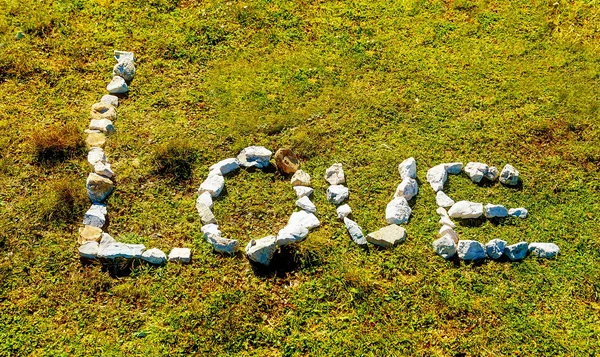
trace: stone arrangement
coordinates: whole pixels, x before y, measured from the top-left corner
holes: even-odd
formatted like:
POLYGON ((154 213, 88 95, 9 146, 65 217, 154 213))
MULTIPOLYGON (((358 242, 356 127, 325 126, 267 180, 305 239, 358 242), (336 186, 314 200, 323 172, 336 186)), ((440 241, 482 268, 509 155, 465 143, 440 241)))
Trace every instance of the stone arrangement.
POLYGON ((102 230, 106 228, 108 210, 105 203, 116 187, 111 179, 115 176, 104 150, 108 137, 116 131, 113 123, 117 118, 117 108, 119 104, 119 97, 114 94, 123 94, 128 92, 129 86, 135 75, 135 58, 133 52, 115 51, 114 55, 117 62, 113 69, 113 78, 106 88, 109 94, 103 96, 98 103, 93 104, 90 112, 91 122, 85 131, 87 135, 86 144, 89 150, 87 158, 92 170, 87 179, 86 184, 88 196, 92 204, 85 214, 83 221, 84 226, 79 229, 79 254, 81 258, 90 260, 94 259, 113 260, 118 258, 127 259, 140 259, 154 265, 160 265, 170 261, 186 263, 190 261, 191 251, 187 248, 174 248, 168 256, 158 248, 147 249, 143 244, 128 244, 118 242, 107 233, 102 230))
POLYGON ((543 258, 554 258, 559 252, 558 245, 551 243, 535 243, 519 242, 508 246, 505 240, 493 239, 485 245, 477 241, 471 240, 459 240, 458 234, 454 231, 455 225, 451 218, 462 219, 477 219, 483 216, 487 219, 513 217, 526 218, 529 212, 524 207, 507 209, 501 205, 488 203, 484 206, 481 202, 461 201, 456 202, 443 192, 443 188, 449 174, 460 174, 463 170, 473 182, 478 183, 485 179, 493 182, 498 180, 503 184, 509 186, 515 186, 519 184, 519 172, 512 166, 507 164, 501 171, 492 166, 477 162, 469 162, 464 168, 461 162, 440 164, 429 169, 427 173, 427 180, 436 194, 437 212, 440 216, 438 238, 433 243, 434 252, 446 259, 458 258, 467 261, 479 261, 487 258, 494 259, 499 259, 505 256, 511 261, 516 261, 524 259, 528 253, 543 258))

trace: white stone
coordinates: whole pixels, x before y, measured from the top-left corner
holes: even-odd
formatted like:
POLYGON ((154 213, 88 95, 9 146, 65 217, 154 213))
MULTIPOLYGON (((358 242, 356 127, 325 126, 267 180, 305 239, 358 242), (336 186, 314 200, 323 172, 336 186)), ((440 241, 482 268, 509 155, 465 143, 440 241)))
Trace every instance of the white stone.
POLYGON ((210 209, 212 210, 214 205, 211 194, 210 192, 202 192, 202 193, 198 195, 196 202, 196 206, 197 208, 198 204, 202 204, 206 206, 210 209))
POLYGON ((499 239, 492 239, 485 245, 486 253, 490 259, 498 259, 503 255, 505 247, 506 247, 506 241, 499 239))
POLYGON ((102 97, 100 101, 100 102, 108 105, 112 105, 113 107, 117 108, 119 104, 119 100, 117 96, 108 94, 103 96, 102 97))
POLYGON ((451 220, 449 216, 442 216, 438 222, 440 225, 444 226, 448 226, 452 228, 456 228, 456 227, 455 223, 451 220))
POLYGON ((123 258, 128 259, 139 259, 146 247, 142 244, 129 244, 114 242, 105 245, 101 244, 101 248, 99 251, 97 256, 100 258, 109 259, 123 258))
POLYGON ((307 211, 308 212, 314 213, 318 210, 317 209, 313 202, 306 196, 304 196, 296 201, 296 206, 303 210, 307 211))
POLYGON ((445 259, 449 259, 453 258, 456 254, 457 250, 456 243, 450 235, 444 235, 438 239, 433 242, 433 248, 436 253, 437 254, 445 259))
POLYGON ((410 157, 399 164, 398 169, 400 175, 403 180, 407 178, 410 178, 415 179, 416 177, 416 169, 417 171, 416 161, 414 157, 410 157))
POLYGON ((97 162, 94 166, 94 172, 99 175, 104 177, 111 178, 114 176, 114 172, 112 170, 111 165, 107 163, 97 162))
POLYGON ((199 193, 201 194, 205 192, 209 192, 213 198, 218 197, 222 191, 224 187, 225 182, 223 176, 215 174, 208 176, 206 180, 202 183, 199 189, 199 193))
POLYGON ((102 249, 103 249, 109 245, 116 242, 116 241, 110 234, 106 233, 102 233, 101 239, 99 243, 99 248, 102 249))
POLYGON ((342 203, 346 200, 347 200, 349 195, 349 191, 348 188, 342 185, 332 185, 328 187, 327 192, 327 197, 328 201, 336 205, 338 205, 342 203))
POLYGON ((441 217, 448 217, 448 214, 445 208, 443 207, 439 207, 436 209, 436 213, 441 217))
POLYGON ((395 193, 395 197, 404 197, 408 201, 409 201, 418 194, 418 184, 416 180, 412 178, 408 177, 403 179, 401 183, 399 184, 395 193))
POLYGON ((492 182, 497 180, 500 174, 499 170, 495 167, 494 166, 490 166, 488 169, 488 171, 485 175, 485 178, 492 182))
POLYGON ((124 79, 125 81, 130 82, 134 78, 135 74, 135 65, 133 61, 129 60, 120 60, 113 68, 113 76, 118 76, 124 79))
POLYGON ((341 163, 335 163, 327 169, 326 168, 325 179, 330 185, 340 185, 345 183, 346 182, 344 173, 343 168, 341 163))
POLYGON ((311 230, 320 226, 320 222, 316 216, 312 213, 302 210, 293 213, 289 218, 288 225, 300 225, 310 230, 311 230))
POLYGON ((528 210, 525 208, 521 207, 519 208, 512 208, 508 210, 508 214, 512 217, 525 218, 528 216, 528 210))
POLYGON ((229 159, 222 160, 217 163, 210 166, 209 171, 214 172, 215 172, 221 175, 225 175, 229 173, 238 169, 240 165, 239 164, 238 160, 235 158, 227 158, 229 159))
POLYGON ((218 225, 213 223, 209 223, 209 224, 204 225, 201 227, 201 231, 204 235, 206 240, 208 240, 208 236, 211 235, 221 236, 221 232, 218 225))
POLYGON ((135 57, 133 52, 127 51, 114 50, 114 57, 117 62, 124 61, 135 61, 135 57))
POLYGON ((87 158, 88 161, 91 166, 95 166, 97 162, 98 163, 105 163, 107 162, 107 158, 102 148, 98 147, 92 147, 88 153, 87 158))
POLYGON ((288 225, 281 229, 278 233, 277 237, 276 242, 278 246, 282 246, 297 242, 304 240, 307 236, 309 232, 307 228, 301 225, 288 225))
POLYGON ((477 162, 469 162, 464 168, 464 170, 470 178, 474 183, 478 183, 481 182, 482 178, 487 174, 489 169, 488 165, 483 163, 477 162))
POLYGON ((108 84, 106 88, 109 93, 114 94, 118 94, 127 93, 128 91, 128 87, 125 81, 122 77, 118 76, 114 76, 110 83, 108 84))
POLYGON ((272 152, 262 146, 251 146, 246 148, 241 151, 237 158, 241 166, 248 167, 266 168, 270 164, 270 160, 272 152))
POLYGON ((300 198, 306 196, 308 197, 311 196, 314 191, 314 189, 310 187, 302 186, 294 186, 293 188, 297 196, 297 198, 300 198))
POLYGON ((512 165, 506 164, 502 170, 500 174, 499 181, 504 184, 513 186, 518 184, 519 180, 519 171, 516 170, 512 165))
POLYGON ((189 263, 191 260, 191 250, 188 248, 173 248, 169 254, 168 257, 168 261, 172 262, 189 263))
POLYGON ((444 185, 447 180, 447 172, 445 167, 442 163, 442 165, 438 165, 431 168, 427 171, 426 179, 431 186, 435 193, 436 192, 442 190, 444 185))
POLYGON ((451 163, 446 163, 442 164, 445 168, 447 173, 450 174, 460 174, 460 171, 461 173, 463 167, 463 163, 461 162, 455 162, 451 163))
POLYGON ((100 203, 107 199, 109 195, 113 192, 114 188, 114 184, 111 180, 107 178, 94 173, 90 173, 86 181, 87 194, 91 201, 95 203, 100 203))
POLYGON ((276 236, 268 236, 263 238, 255 240, 251 240, 245 248, 246 255, 250 260, 261 264, 266 266, 269 265, 272 258, 277 248, 276 240, 276 236))
POLYGON ((443 225, 440 229, 438 233, 438 237, 440 237, 440 238, 446 235, 450 236, 454 241, 456 243, 458 243, 459 239, 458 235, 451 226, 445 225, 443 225))
POLYGON ((308 187, 311 186, 311 179, 310 175, 302 170, 297 170, 294 174, 291 179, 291 182, 292 186, 304 186, 308 187))
POLYGON ((501 218, 506 217, 508 216, 508 212, 506 208, 505 207, 501 205, 487 204, 485 207, 485 214, 486 218, 501 218))
POLYGON ((79 246, 79 253, 80 257, 88 259, 95 259, 97 256, 99 250, 99 246, 98 242, 92 241, 87 241, 87 242, 79 246))
POLYGON ((448 211, 449 216, 452 218, 460 218, 464 219, 475 218, 479 218, 483 213, 483 204, 467 201, 459 201, 454 204, 448 211))
POLYGON ((97 130, 106 134, 110 134, 116 131, 112 121, 108 119, 93 119, 92 121, 91 119, 88 129, 91 130, 97 130))
POLYGON ((345 205, 338 206, 336 210, 336 212, 338 219, 342 220, 350 215, 352 211, 349 205, 347 204, 343 204, 345 205))
POLYGON ((474 261, 484 259, 487 257, 484 246, 480 242, 471 240, 459 240, 457 247, 457 252, 460 259, 467 261, 474 261))
POLYGON ((85 225, 101 228, 105 226, 106 220, 106 216, 107 212, 106 205, 100 204, 92 204, 84 216, 83 223, 85 225))
POLYGON ((406 199, 402 197, 398 197, 389 202, 386 208, 386 221, 390 224, 402 224, 408 222, 410 216, 412 211, 406 199))
POLYGON ((528 245, 528 250, 531 254, 540 258, 546 258, 548 259, 553 258, 559 253, 560 249, 556 244, 552 243, 541 243, 535 242, 537 243, 532 243, 528 245))
POLYGON ((239 243, 237 240, 225 238, 221 237, 221 232, 217 230, 215 231, 213 230, 204 232, 206 240, 211 244, 214 251, 221 253, 231 254, 235 254, 239 249, 239 243))
POLYGON ((455 201, 453 200, 442 191, 438 191, 436 194, 436 204, 440 207, 445 208, 450 207, 455 204, 455 201))
POLYGON ((142 253, 141 259, 148 262, 148 263, 156 265, 161 265, 167 262, 167 257, 165 253, 161 250, 157 248, 153 248, 148 250, 147 250, 142 253))
POLYGON ((528 251, 528 243, 523 241, 512 245, 505 246, 504 253, 509 259, 509 260, 514 261, 521 260, 525 258, 528 251))
POLYGON ((199 215, 202 223, 203 225, 210 224, 217 224, 217 221, 214 215, 209 207, 202 203, 196 203, 196 208, 199 215))
POLYGON ((355 222, 347 217, 346 217, 344 219, 344 223, 347 230, 353 242, 359 245, 363 245, 368 244, 361 227, 355 222))
POLYGON ((391 224, 367 235, 367 241, 373 244, 386 248, 392 247, 406 240, 406 231, 404 228, 394 224, 391 224))

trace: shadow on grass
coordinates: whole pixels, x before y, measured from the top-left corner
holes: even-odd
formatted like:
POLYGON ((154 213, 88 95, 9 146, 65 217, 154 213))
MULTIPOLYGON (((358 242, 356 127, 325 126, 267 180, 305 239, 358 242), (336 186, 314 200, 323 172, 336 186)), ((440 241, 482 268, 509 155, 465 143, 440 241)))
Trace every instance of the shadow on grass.
POLYGON ((321 257, 315 252, 308 250, 299 251, 291 245, 280 247, 280 251, 276 252, 268 267, 251 261, 250 264, 256 276, 269 278, 273 277, 282 278, 286 277, 290 273, 304 269, 317 267, 323 264, 321 257))

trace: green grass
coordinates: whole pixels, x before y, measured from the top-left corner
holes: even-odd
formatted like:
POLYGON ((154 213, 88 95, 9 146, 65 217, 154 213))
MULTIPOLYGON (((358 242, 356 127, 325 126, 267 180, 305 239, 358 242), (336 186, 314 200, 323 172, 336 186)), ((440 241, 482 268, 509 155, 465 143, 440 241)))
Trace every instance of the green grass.
MULTIPOLYGON (((0 7, 0 356, 180 355, 263 356, 401 356, 594 355, 600 348, 600 294, 599 177, 600 9, 595 1, 340 1, 336 2, 278 1, 219 2, 167 1, 6 1, 0 7), (312 175, 321 226, 305 241, 278 254, 272 270, 254 271, 243 255, 231 257, 214 254, 201 236, 201 223, 194 209, 195 192, 213 162, 233 156, 248 144, 292 148, 303 160, 302 168, 312 175), (192 265, 134 266, 130 275, 116 277, 98 265, 82 266, 77 256, 77 227, 68 211, 84 214, 80 201, 89 167, 77 144, 49 165, 40 161, 36 137, 46 128, 77 127, 82 134, 88 123, 90 106, 99 100, 111 75, 114 49, 135 51, 138 71, 130 92, 118 108, 117 131, 105 149, 117 175, 117 190, 109 201, 110 233, 120 239, 166 250, 180 245, 194 249, 192 265), (562 254, 554 261, 527 259, 519 263, 452 264, 434 255, 430 247, 438 228, 434 193, 425 181, 426 168, 445 161, 479 161, 500 167, 509 162, 522 173, 523 190, 476 186, 464 177, 450 176, 447 192, 452 198, 528 207, 529 218, 457 230, 462 239, 557 242, 562 254), (368 232, 385 225, 384 209, 400 180, 396 165, 411 155, 417 159, 421 190, 414 203, 407 241, 396 249, 363 251, 352 243, 325 197, 324 169, 336 161, 344 164, 356 220, 368 232), (63 187, 69 199, 62 204, 57 188, 63 187), (59 207, 60 218, 48 214, 48 207, 59 207), (158 163, 171 162, 164 172, 158 163)), ((215 202, 215 214, 225 235, 242 243, 278 231, 294 209, 294 195, 287 178, 275 173, 241 171, 226 180, 227 194, 215 202)))

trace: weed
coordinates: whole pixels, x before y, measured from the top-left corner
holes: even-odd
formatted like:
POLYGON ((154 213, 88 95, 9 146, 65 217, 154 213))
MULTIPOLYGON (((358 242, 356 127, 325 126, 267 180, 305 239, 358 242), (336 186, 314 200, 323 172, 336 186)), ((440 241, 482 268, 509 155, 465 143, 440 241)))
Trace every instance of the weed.
POLYGON ((63 124, 61 125, 49 125, 34 132, 31 136, 31 142, 35 155, 35 159, 38 163, 45 164, 51 164, 78 156, 84 154, 84 142, 80 128, 70 124, 63 124))
POLYGON ((189 181, 192 177, 193 169, 193 165, 198 156, 197 151, 187 140, 179 139, 173 139, 158 146, 154 153, 153 160, 155 168, 155 172, 161 176, 168 177, 177 181, 189 181))

